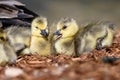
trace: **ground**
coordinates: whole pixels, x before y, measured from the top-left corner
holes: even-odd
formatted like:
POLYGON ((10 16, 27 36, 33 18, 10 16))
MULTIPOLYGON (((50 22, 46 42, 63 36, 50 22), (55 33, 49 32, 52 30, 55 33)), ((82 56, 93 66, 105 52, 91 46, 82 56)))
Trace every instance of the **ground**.
POLYGON ((120 33, 118 32, 115 36, 113 43, 111 47, 107 47, 101 50, 94 50, 90 53, 88 54, 84 54, 76 58, 68 56, 62 55, 53 56, 43 57, 36 55, 27 55, 19 56, 17 60, 17 63, 9 65, 7 65, 4 67, 0 67, 0 80, 119 80, 120 78, 120 33))

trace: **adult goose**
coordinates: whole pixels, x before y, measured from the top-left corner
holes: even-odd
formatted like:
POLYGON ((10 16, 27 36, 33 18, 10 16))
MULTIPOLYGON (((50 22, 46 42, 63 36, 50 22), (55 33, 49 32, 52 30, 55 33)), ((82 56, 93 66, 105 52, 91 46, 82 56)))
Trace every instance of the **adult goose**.
POLYGON ((30 26, 30 24, 33 19, 34 18, 38 16, 37 14, 31 11, 24 6, 26 5, 18 1, 14 0, 1 0, 0 3, 0 21, 3 25, 3 28, 5 28, 11 25, 17 25, 26 26, 30 26))

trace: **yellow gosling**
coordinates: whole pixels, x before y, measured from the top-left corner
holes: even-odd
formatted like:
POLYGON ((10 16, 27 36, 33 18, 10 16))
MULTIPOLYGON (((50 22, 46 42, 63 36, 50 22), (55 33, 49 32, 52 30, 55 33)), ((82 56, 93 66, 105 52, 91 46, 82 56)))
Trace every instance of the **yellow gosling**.
POLYGON ((48 34, 49 34, 48 30, 49 32, 47 24, 47 19, 44 17, 38 17, 40 18, 35 18, 32 23, 31 26, 31 40, 30 49, 31 53, 34 53, 32 54, 36 53, 43 56, 46 56, 51 54, 50 49, 51 44, 50 43, 48 40, 48 34))
POLYGON ((75 20, 71 18, 64 18, 60 20, 57 25, 57 29, 55 33, 54 34, 54 40, 55 38, 54 46, 56 53, 64 54, 69 55, 75 55, 74 46, 74 40, 75 36, 79 29, 79 28, 75 20))

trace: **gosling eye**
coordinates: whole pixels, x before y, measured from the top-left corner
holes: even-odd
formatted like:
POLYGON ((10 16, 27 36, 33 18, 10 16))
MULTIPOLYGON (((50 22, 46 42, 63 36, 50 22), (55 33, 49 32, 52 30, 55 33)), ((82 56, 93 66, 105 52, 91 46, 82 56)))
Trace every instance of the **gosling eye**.
POLYGON ((68 27, 64 25, 62 29, 66 29, 68 27))
POLYGON ((0 37, 1 40, 6 40, 2 37, 0 37))
POLYGON ((38 27, 35 27, 35 29, 38 29, 38 27))

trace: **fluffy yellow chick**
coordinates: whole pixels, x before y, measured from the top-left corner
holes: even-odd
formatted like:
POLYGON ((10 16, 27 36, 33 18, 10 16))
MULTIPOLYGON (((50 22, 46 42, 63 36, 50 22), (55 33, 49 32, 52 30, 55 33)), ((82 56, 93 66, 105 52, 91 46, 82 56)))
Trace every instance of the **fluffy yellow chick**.
POLYGON ((113 38, 114 34, 114 29, 113 31, 114 26, 111 24, 107 22, 92 22, 94 23, 90 23, 82 28, 81 27, 75 39, 75 48, 76 46, 75 50, 77 55, 79 55, 85 52, 86 53, 87 53, 91 51, 96 48, 99 49, 101 49, 106 46, 110 46, 112 43, 113 38))
POLYGON ((18 52, 20 51, 22 54, 31 53, 37 53, 41 55, 46 55, 50 54, 50 49, 49 51, 50 45, 50 44, 47 38, 48 38, 48 33, 49 35, 48 31, 47 20, 45 17, 39 16, 41 17, 37 17, 32 21, 31 28, 29 27, 25 27, 15 26, 15 27, 13 26, 9 28, 8 27, 5 31, 7 32, 7 34, 9 41, 15 49, 17 53, 18 52))
POLYGON ((31 40, 30 49, 31 53, 34 53, 32 54, 36 53, 40 54, 38 55, 46 56, 50 54, 51 53, 50 50, 50 46, 51 46, 48 40, 48 36, 49 32, 48 33, 47 19, 44 17, 41 17, 37 18, 32 21, 31 28, 31 40))
POLYGON ((53 45, 56 51, 56 53, 64 54, 69 55, 75 55, 74 46, 74 40, 75 36, 79 29, 79 28, 75 20, 71 18, 64 18, 60 20, 57 25, 57 29, 55 33, 54 34, 54 41, 55 39, 54 45, 53 45))
POLYGON ((0 29, 0 65, 3 66, 7 63, 11 63, 9 64, 14 63, 15 63, 15 62, 17 58, 15 51, 11 45, 5 40, 7 40, 6 35, 5 31, 4 33, 2 29, 0 29))

